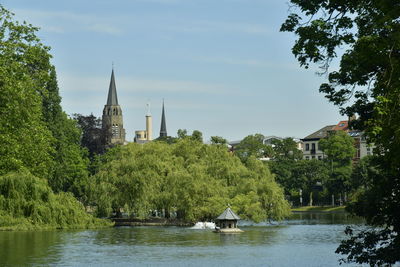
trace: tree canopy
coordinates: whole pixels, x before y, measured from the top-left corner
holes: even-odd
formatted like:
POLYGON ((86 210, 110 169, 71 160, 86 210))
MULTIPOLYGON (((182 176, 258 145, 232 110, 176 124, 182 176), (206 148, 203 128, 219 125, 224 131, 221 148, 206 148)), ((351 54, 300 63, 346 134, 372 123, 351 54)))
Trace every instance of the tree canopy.
POLYGON ((105 154, 104 162, 90 184, 90 201, 98 206, 100 215, 107 216, 121 208, 138 217, 147 217, 150 210, 166 210, 166 217, 173 211, 177 213, 178 218, 191 221, 214 219, 228 204, 244 218, 257 221, 268 219, 281 219, 289 214, 289 206, 283 195, 283 191, 278 185, 267 168, 258 160, 251 158, 243 165, 237 157, 230 154, 224 146, 206 145, 190 138, 184 138, 171 145, 161 142, 153 142, 142 145, 133 143, 112 150, 105 154))
POLYGON ((400 260, 400 215, 398 209, 400 205, 400 176, 399 172, 400 160, 400 114, 399 110, 400 78, 400 3, 396 0, 362 0, 356 1, 344 0, 318 0, 312 1, 290 0, 292 12, 280 29, 284 31, 294 32, 298 37, 292 49, 301 66, 308 67, 310 63, 317 63, 328 76, 328 82, 321 84, 320 90, 331 102, 340 107, 341 112, 351 116, 356 113, 359 117, 352 126, 366 131, 367 137, 376 145, 375 154, 379 155, 376 164, 380 174, 371 178, 372 183, 360 194, 353 211, 357 215, 364 216, 375 229, 357 234, 349 230, 350 241, 341 243, 338 253, 348 254, 348 261, 352 261, 374 265, 392 264, 400 260), (339 47, 345 50, 341 56, 339 69, 328 72, 331 60, 337 56, 339 47))
POLYGON ((269 145, 264 144, 264 136, 261 134, 257 134, 253 135, 250 135, 244 138, 235 148, 235 153, 242 161, 246 161, 248 158, 253 157, 257 158, 270 157, 273 155, 273 150, 271 146, 269 145))
MULTIPOLYGON (((80 137, 81 133, 75 122, 66 115, 62 110, 55 69, 50 62, 51 56, 49 52, 50 48, 44 45, 36 35, 38 29, 29 24, 15 21, 12 14, 0 5, 0 159, 0 169, 1 195, 0 215, 13 221, 22 221, 29 222, 36 227, 40 225, 52 225, 52 227, 65 227, 64 223, 57 221, 56 217, 60 217, 63 212, 76 214, 70 218, 72 226, 81 215, 82 220, 93 218, 88 215, 82 215, 84 211, 70 194, 65 194, 61 192, 71 192, 82 200, 84 198, 81 183, 88 177, 87 166, 88 162, 85 151, 80 147, 80 137), (40 198, 33 198, 29 194, 34 193, 32 188, 39 189, 59 202, 42 203, 40 198), (58 213, 51 210, 59 208, 60 203, 66 206, 58 213), (16 202, 17 207, 13 206, 12 202, 16 202)), ((5 225, 3 220, 0 227, 5 225)))

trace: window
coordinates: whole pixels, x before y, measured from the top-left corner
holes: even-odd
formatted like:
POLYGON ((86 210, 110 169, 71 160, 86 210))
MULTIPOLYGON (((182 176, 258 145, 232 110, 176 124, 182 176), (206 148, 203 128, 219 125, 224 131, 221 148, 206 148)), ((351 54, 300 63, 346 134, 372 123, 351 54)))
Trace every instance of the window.
POLYGON ((309 156, 306 156, 305 159, 308 160, 309 160, 309 156))
POLYGON ((317 146, 318 150, 322 151, 321 150, 320 145, 318 141, 317 146))
POLYGON ((112 126, 112 136, 114 136, 114 137, 119 135, 119 128, 117 124, 116 124, 112 126))
POLYGON ((322 160, 322 156, 318 156, 318 160, 322 160))
POLYGON ((306 146, 305 150, 308 151, 309 151, 309 144, 306 144, 306 146))
POLYGON ((316 143, 312 143, 312 150, 315 151, 315 146, 316 148, 315 144, 316 143))

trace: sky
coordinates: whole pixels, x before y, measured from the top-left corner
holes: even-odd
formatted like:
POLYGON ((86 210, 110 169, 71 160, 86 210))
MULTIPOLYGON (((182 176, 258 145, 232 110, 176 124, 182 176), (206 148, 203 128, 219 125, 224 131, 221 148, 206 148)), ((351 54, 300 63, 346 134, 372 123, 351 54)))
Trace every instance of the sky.
POLYGON ((201 131, 206 142, 213 136, 221 136, 230 141, 239 140, 248 135, 258 133, 277 136, 302 138, 327 125, 335 124, 342 119, 337 108, 327 101, 318 91, 319 85, 326 80, 326 76, 317 75, 317 67, 306 70, 300 67, 290 50, 296 40, 294 34, 279 32, 279 28, 289 13, 289 6, 286 0, 109 0, 88 1, 74 0, 65 1, 44 0, 3 0, 2 5, 14 13, 17 20, 26 21, 40 28, 38 35, 44 44, 51 47, 52 61, 56 68, 63 108, 69 114, 78 113, 86 115, 93 114, 100 117, 106 102, 112 66, 114 66, 118 100, 121 105, 128 142, 133 140, 135 130, 145 129, 146 104, 150 103, 155 138, 159 135, 162 101, 165 100, 166 118, 168 135, 175 137, 178 129, 197 130, 201 131))

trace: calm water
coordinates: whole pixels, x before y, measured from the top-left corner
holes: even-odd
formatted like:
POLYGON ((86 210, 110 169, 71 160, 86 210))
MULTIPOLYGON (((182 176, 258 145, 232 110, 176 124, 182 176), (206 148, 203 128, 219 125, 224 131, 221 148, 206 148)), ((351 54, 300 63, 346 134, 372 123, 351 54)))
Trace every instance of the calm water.
POLYGON ((241 227, 245 232, 240 234, 216 234, 208 230, 195 230, 187 228, 173 227, 123 227, 100 230, 68 231, 14 232, 0 232, 0 266, 130 266, 134 265, 139 266, 159 265, 166 266, 317 266, 338 266, 338 256, 334 252, 340 241, 345 236, 343 232, 347 224, 358 224, 362 222, 344 214, 296 214, 289 220, 276 225, 262 224, 256 226, 243 223, 241 227))

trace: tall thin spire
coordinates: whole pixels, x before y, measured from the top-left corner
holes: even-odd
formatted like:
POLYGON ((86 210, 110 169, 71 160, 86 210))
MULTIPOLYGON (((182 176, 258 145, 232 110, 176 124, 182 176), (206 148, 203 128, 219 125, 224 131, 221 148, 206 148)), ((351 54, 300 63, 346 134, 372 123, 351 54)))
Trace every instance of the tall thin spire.
POLYGON ((107 105, 118 105, 118 102, 116 88, 114 74, 114 69, 112 69, 111 79, 110 81, 109 90, 108 94, 107 105))
POLYGON ((160 133, 160 137, 167 137, 167 131, 166 124, 165 113, 164 104, 164 100, 163 98, 162 114, 161 122, 160 133))

